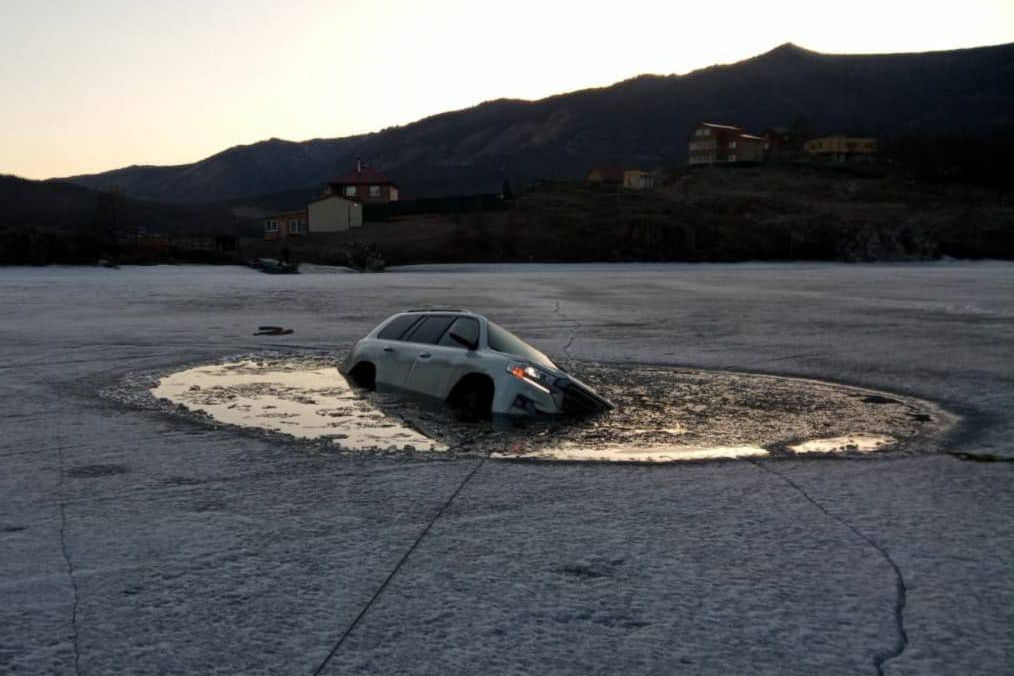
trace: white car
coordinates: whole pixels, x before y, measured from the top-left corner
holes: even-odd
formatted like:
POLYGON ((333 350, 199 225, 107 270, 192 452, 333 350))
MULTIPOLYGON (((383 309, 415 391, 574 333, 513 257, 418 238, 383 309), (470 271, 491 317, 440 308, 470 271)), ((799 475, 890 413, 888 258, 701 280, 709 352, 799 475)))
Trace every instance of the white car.
POLYGON ((583 414, 611 409, 614 405, 556 365, 544 354, 485 317, 465 310, 432 309, 403 312, 388 318, 356 344, 339 369, 355 384, 370 389, 400 389, 437 398, 478 417, 487 417, 491 414, 583 414))

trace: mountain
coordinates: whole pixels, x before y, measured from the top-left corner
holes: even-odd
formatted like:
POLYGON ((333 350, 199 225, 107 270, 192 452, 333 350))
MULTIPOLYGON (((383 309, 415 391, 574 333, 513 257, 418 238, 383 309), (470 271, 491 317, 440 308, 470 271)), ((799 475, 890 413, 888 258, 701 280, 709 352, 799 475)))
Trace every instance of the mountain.
POLYGON ((44 226, 55 230, 68 231, 84 231, 90 227, 92 216, 98 203, 99 195, 97 191, 80 186, 58 181, 35 181, 7 175, 0 175, 0 204, 4 205, 0 212, 0 229, 44 226))
POLYGON ((729 65, 714 66, 683 75, 644 75, 606 87, 559 95, 537 101, 497 100, 366 135, 294 142, 275 139, 229 149, 193 164, 163 167, 135 166, 104 173, 71 177, 65 181, 92 188, 117 185, 130 197, 182 203, 216 202, 292 190, 312 190, 352 167, 359 156, 400 184, 403 197, 421 197, 451 193, 496 191, 505 177, 515 183, 540 178, 577 178, 600 163, 672 167, 686 161, 688 132, 701 119, 736 124, 756 133, 773 126, 796 124, 815 134, 848 133, 890 138, 1011 139, 1014 133, 1014 44, 918 54, 856 55, 823 54, 787 44, 759 56, 729 65))
POLYGON ((302 203, 311 198, 315 191, 297 191, 229 202, 191 204, 167 203, 133 198, 59 181, 38 181, 0 174, 0 230, 38 229, 50 232, 101 234, 108 228, 111 217, 110 209, 114 209, 120 226, 126 231, 137 229, 161 233, 223 233, 239 235, 262 233, 260 219, 268 213, 280 210, 293 202, 302 203))
POLYGON ((254 144, 234 147, 192 164, 169 166, 133 166, 92 175, 78 176, 60 180, 95 189, 117 186, 131 197, 183 203, 215 202, 311 187, 318 191, 322 176, 334 175, 336 158, 347 158, 360 136, 334 140, 318 140, 296 143, 274 138, 254 144))

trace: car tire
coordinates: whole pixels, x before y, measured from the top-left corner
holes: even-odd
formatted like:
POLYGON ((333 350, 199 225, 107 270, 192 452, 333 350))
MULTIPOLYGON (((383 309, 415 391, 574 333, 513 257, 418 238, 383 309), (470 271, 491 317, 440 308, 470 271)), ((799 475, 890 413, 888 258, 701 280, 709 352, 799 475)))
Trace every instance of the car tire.
POLYGON ((464 414, 466 419, 479 420, 490 420, 492 413, 492 406, 494 395, 494 385, 487 376, 466 376, 454 389, 448 401, 452 407, 464 414))
POLYGON ((360 362, 349 372, 348 379, 355 385, 371 391, 376 391, 376 368, 371 362, 360 362))

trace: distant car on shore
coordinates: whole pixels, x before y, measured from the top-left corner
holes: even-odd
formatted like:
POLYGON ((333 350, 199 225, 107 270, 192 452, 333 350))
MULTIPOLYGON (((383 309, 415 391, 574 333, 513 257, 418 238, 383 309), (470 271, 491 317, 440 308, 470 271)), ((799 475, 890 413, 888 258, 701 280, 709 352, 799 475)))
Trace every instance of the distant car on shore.
POLYGON ((436 398, 477 417, 487 417, 491 415, 588 414, 613 408, 612 403, 553 363, 546 355, 483 316, 466 310, 425 309, 402 312, 389 317, 355 345, 340 367, 340 372, 357 385, 370 389, 400 389, 436 398))

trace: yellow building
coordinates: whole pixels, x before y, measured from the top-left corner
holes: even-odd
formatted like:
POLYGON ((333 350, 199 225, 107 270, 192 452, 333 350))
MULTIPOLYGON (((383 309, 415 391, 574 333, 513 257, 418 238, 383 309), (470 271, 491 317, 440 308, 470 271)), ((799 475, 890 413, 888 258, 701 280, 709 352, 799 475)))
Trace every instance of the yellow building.
POLYGON ((635 190, 648 190, 653 188, 656 181, 654 172, 637 169, 626 169, 615 166, 597 166, 590 171, 586 178, 586 182, 595 185, 613 187, 620 187, 635 190))
POLYGON ((603 165, 594 167, 589 173, 586 178, 587 183, 604 186, 618 186, 624 184, 624 171, 621 167, 603 165))
POLYGON ((654 172, 637 169, 626 169, 623 173, 623 187, 628 189, 639 190, 649 190, 654 188, 656 178, 654 172))
POLYGON ((838 136, 811 139, 805 143, 805 151, 809 154, 837 162, 870 162, 876 160, 877 150, 877 142, 875 138, 861 138, 838 136))

